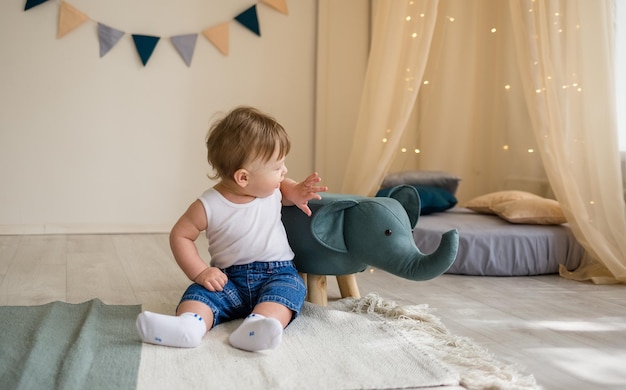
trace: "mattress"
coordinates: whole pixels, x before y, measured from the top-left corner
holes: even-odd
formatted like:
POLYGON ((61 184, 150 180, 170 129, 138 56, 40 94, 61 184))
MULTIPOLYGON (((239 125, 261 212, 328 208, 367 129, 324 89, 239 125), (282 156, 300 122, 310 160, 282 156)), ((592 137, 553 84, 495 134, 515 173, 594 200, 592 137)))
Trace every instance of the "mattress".
POLYGON ((548 225, 512 224, 495 215, 480 214, 466 208, 456 207, 444 212, 421 216, 412 234, 419 249, 426 254, 433 252, 438 246, 443 233, 456 228, 459 232, 459 246, 457 258, 447 273, 454 274, 492 276, 525 276, 558 273, 560 263, 570 270, 574 270, 580 264, 584 250, 576 240, 568 224, 548 225))

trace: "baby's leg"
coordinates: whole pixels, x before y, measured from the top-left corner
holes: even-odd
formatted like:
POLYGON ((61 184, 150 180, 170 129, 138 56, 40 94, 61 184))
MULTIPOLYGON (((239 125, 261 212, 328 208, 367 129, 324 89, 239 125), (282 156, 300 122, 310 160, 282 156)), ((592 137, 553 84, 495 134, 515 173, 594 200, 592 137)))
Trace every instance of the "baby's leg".
POLYGON ((281 344, 283 330, 289 323, 293 315, 292 311, 283 305, 273 302, 262 302, 255 307, 252 314, 245 318, 241 325, 230 335, 229 341, 234 347, 252 352, 276 348, 281 344))
POLYGON ((210 308, 206 305, 197 301, 183 301, 179 306, 177 312, 177 316, 173 316, 149 312, 147 311, 140 313, 135 324, 143 341, 149 343, 174 347, 191 348, 196 347, 200 344, 205 333, 211 328, 213 321, 213 314, 210 308))

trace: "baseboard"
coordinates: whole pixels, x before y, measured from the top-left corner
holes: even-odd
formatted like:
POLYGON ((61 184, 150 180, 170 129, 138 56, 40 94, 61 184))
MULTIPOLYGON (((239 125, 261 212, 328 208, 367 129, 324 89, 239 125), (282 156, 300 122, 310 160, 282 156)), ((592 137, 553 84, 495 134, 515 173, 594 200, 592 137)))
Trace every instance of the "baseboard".
POLYGON ((48 224, 44 225, 0 225, 0 235, 43 235, 66 234, 127 234, 168 233, 172 226, 170 225, 125 225, 113 224, 109 225, 105 224, 70 224, 66 225, 54 224, 48 224))

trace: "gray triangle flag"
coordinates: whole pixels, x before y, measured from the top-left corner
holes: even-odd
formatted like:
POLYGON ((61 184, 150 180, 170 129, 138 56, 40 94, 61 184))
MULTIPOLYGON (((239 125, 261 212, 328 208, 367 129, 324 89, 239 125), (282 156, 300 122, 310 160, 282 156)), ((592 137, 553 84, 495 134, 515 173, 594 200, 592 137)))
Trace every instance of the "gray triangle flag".
POLYGON ((125 33, 121 31, 108 26, 98 22, 98 33, 100 52, 100 57, 103 57, 121 38, 125 33))
POLYGON ((199 34, 185 34, 183 35, 172 36, 170 39, 173 44, 189 68, 193 56, 198 35, 199 34))

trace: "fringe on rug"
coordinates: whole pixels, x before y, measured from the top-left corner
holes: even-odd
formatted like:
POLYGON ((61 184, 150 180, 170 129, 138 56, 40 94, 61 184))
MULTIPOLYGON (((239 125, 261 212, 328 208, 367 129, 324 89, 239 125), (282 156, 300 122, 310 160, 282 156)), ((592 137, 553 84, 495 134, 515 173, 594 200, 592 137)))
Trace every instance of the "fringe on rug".
POLYGON ((477 345, 474 341, 469 338, 455 335, 449 332, 437 316, 430 314, 431 310, 427 304, 401 306, 392 301, 386 301, 374 292, 362 298, 345 298, 340 301, 354 312, 363 313, 376 317, 383 322, 421 344, 432 348, 431 352, 440 359, 458 372, 460 376, 460 384, 468 389, 496 389, 519 390, 540 389, 533 375, 520 374, 521 367, 500 362, 486 349, 477 345))

